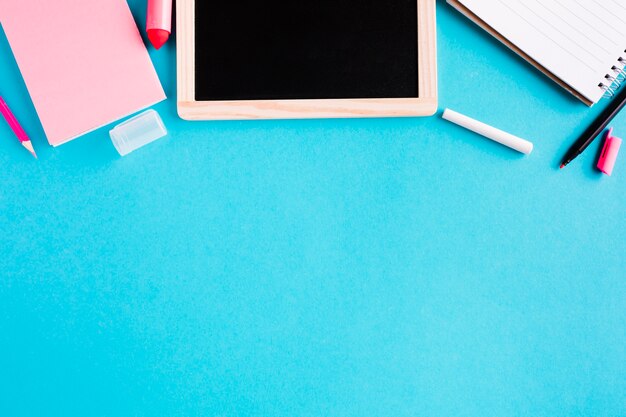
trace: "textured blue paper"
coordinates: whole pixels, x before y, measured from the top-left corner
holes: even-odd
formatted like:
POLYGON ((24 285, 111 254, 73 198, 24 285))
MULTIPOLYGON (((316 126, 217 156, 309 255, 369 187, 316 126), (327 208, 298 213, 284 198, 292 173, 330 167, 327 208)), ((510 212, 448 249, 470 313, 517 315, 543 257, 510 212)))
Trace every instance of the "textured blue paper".
MULTIPOLYGON (((186 123, 175 116, 175 42, 152 55, 170 100, 156 106, 172 135, 123 158, 117 155, 104 128, 57 149, 48 147, 4 35, 0 35, 0 91, 31 135, 40 158, 37 162, 20 146, 5 123, 0 124, 0 416, 361 416, 626 416, 626 152, 622 155, 610 179, 594 170, 600 140, 564 171, 557 170, 562 154, 606 103, 589 110, 442 2, 438 4, 441 107, 449 107, 534 141, 536 151, 527 158, 438 119, 223 122, 186 123)), ((131 0, 130 5, 143 31, 145 0, 131 0)), ((617 135, 626 136, 625 112, 613 123, 617 135)))

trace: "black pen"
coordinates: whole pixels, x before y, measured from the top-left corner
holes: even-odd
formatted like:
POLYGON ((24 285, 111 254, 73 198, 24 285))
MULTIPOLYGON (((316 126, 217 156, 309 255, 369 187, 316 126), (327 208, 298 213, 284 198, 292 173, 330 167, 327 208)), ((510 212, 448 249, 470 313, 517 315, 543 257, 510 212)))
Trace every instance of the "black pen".
POLYGON ((585 150, 608 125, 611 121, 622 109, 626 104, 626 88, 623 88, 621 92, 614 98, 612 100, 610 104, 574 144, 566 154, 560 167, 562 169, 585 150))

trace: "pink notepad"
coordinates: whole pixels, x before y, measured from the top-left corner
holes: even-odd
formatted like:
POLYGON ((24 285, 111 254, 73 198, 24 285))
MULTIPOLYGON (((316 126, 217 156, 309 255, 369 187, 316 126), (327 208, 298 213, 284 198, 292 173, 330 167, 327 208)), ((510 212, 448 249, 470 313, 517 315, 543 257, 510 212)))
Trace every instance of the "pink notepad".
POLYGON ((56 146, 145 108, 165 99, 165 94, 127 4, 126 0, 0 0, 0 19, 50 144, 56 146))

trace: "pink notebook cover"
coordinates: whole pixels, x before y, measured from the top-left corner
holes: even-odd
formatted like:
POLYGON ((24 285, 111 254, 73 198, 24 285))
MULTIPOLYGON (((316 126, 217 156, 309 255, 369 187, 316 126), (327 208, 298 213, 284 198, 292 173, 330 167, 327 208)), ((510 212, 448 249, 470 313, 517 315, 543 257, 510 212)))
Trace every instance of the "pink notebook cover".
POLYGON ((164 92, 129 8, 125 0, 0 0, 0 19, 50 144, 56 146, 166 99, 164 92))

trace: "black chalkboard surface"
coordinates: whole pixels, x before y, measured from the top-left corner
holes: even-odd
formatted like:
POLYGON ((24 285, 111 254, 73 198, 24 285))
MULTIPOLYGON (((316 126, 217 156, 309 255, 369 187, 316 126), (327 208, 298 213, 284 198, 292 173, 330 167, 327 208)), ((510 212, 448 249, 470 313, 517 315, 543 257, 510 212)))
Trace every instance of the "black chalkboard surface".
POLYGON ((190 119, 217 118, 325 117, 398 116, 416 115, 434 111, 432 103, 436 103, 436 92, 434 0, 255 0, 178 0, 179 114, 190 119), (428 110, 423 106, 428 100, 428 110))
POLYGON ((417 4, 415 0, 303 0, 297 1, 275 0, 254 1, 248 0, 196 1, 195 19, 196 47, 195 53, 196 73, 195 80, 197 100, 245 100, 356 98, 394 98, 418 96, 417 17, 417 4))

